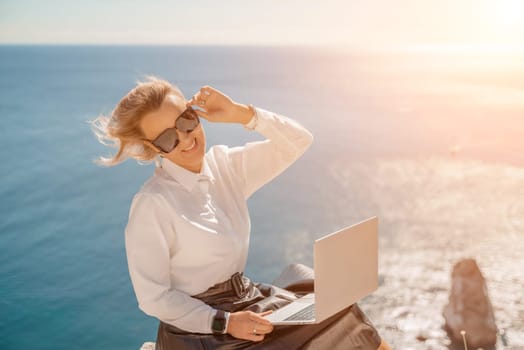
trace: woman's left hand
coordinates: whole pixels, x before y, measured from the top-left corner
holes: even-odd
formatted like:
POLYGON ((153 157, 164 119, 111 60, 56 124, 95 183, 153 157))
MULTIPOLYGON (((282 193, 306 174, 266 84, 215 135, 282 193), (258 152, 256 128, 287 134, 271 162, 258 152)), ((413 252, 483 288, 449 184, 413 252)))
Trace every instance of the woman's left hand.
POLYGON ((195 109, 196 112, 207 120, 213 122, 225 122, 247 124, 252 117, 253 113, 248 106, 234 102, 231 98, 218 90, 206 85, 201 88, 191 99, 186 102, 186 106, 197 106, 202 109, 195 109))

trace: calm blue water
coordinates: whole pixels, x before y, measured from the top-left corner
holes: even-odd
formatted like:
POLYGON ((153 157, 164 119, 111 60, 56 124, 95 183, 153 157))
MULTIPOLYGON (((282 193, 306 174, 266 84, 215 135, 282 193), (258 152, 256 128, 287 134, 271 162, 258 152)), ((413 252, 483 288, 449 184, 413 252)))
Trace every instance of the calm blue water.
MULTIPOLYGON (((241 103, 249 103, 295 118, 315 134, 315 143, 297 163, 250 199, 253 232, 247 272, 252 279, 270 282, 290 262, 312 263, 311 240, 325 233, 369 216, 393 210, 405 193, 397 191, 387 207, 378 206, 377 197, 359 196, 360 189, 366 189, 369 172, 362 171, 348 183, 340 182, 341 175, 355 164, 368 165, 375 161, 403 159, 419 162, 435 157, 455 161, 475 160, 484 164, 524 166, 522 104, 523 67, 515 66, 507 72, 508 62, 486 61, 487 69, 467 70, 469 59, 427 60, 399 55, 375 55, 299 48, 96 46, 0 46, 1 183, 0 220, 0 348, 5 349, 137 349, 145 340, 155 341, 158 320, 144 315, 137 306, 127 270, 123 235, 131 198, 153 171, 153 166, 140 166, 131 160, 113 168, 99 168, 92 161, 96 156, 113 152, 96 141, 86 121, 101 113, 109 113, 122 96, 145 74, 155 74, 174 82, 188 97, 208 83, 241 103)), ((209 144, 237 145, 261 138, 235 125, 212 125, 204 121, 209 144)), ((395 247, 395 230, 385 227, 380 243, 386 249, 395 247)), ((405 211, 384 220, 403 220, 405 211)), ((381 181, 388 181, 387 171, 381 181)))

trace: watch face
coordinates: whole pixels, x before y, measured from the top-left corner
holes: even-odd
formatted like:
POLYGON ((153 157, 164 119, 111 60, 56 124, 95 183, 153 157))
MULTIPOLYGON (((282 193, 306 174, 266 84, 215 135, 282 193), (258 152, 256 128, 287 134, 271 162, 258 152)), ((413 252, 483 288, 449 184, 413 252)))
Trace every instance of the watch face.
POLYGON ((225 329, 225 326, 226 322, 225 318, 216 318, 216 316, 213 320, 212 325, 212 329, 214 332, 223 333, 225 329))
POLYGON ((222 310, 218 310, 216 314, 213 319, 211 328, 213 332, 217 334, 223 334, 225 330, 226 326, 226 313, 222 310))

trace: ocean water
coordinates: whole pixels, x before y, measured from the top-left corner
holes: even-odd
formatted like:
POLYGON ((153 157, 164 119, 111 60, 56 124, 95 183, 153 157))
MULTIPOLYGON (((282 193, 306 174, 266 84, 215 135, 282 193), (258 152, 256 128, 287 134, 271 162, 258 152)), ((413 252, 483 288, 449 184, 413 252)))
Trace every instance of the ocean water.
MULTIPOLYGON (((361 303, 382 334, 395 348, 446 349, 452 347, 442 327, 441 310, 447 300, 452 264, 463 257, 475 257, 486 277, 499 328, 505 329, 507 349, 524 349, 523 259, 524 231, 524 56, 516 54, 463 54, 424 52, 369 53, 338 49, 285 47, 51 46, 0 46, 1 183, 0 220, 0 347, 4 349, 137 349, 145 341, 155 341, 158 321, 139 311, 127 271, 123 236, 131 198, 153 171, 153 165, 140 165, 130 160, 111 169, 95 166, 92 159, 115 151, 97 143, 86 121, 111 110, 136 81, 152 73, 176 83, 188 98, 206 83, 222 91, 238 102, 249 103, 297 119, 316 136, 313 146, 285 172, 254 194, 249 203, 253 227, 246 274, 254 280, 271 282, 288 263, 299 262, 312 266, 312 240, 344 226, 377 214, 380 221, 380 288, 361 303)), ((208 144, 239 145, 262 137, 239 126, 204 123, 208 144)))

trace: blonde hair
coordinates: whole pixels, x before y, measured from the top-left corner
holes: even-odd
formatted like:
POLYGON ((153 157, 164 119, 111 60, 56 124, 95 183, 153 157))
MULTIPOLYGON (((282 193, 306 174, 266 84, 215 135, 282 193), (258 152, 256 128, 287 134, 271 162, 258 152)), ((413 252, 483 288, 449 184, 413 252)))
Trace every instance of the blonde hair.
POLYGON ((131 157, 137 160, 139 164, 149 163, 153 160, 157 159, 157 152, 149 147, 145 146, 142 140, 145 136, 139 124, 143 116, 158 109, 161 105, 167 95, 173 93, 183 97, 182 93, 178 88, 167 81, 154 76, 147 76, 145 81, 137 81, 137 85, 128 93, 120 101, 112 112, 110 116, 100 115, 92 121, 88 121, 99 142, 107 146, 118 148, 117 153, 109 158, 101 156, 93 161, 97 164, 106 167, 117 165, 131 157))

